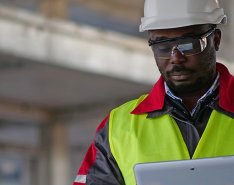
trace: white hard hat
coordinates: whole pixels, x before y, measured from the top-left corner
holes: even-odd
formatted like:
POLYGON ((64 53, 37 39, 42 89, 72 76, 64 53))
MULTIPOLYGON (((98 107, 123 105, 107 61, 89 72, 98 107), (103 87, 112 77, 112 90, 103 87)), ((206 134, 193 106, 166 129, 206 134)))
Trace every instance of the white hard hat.
POLYGON ((145 0, 144 9, 144 17, 141 18, 141 24, 139 29, 141 33, 142 32, 148 30, 161 29, 181 27, 193 25, 204 24, 218 24, 223 23, 224 25, 227 21, 227 17, 224 13, 224 11, 219 4, 219 0, 145 0))

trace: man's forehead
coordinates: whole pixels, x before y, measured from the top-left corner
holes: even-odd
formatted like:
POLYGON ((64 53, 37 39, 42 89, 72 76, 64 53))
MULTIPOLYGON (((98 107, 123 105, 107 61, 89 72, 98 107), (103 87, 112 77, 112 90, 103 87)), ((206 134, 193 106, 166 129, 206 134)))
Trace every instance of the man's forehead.
POLYGON ((203 33, 204 32, 209 28, 209 25, 192 25, 194 26, 189 26, 177 28, 162 29, 154 30, 149 30, 149 37, 152 39, 156 39, 156 40, 160 39, 169 38, 185 36, 190 36, 203 33))

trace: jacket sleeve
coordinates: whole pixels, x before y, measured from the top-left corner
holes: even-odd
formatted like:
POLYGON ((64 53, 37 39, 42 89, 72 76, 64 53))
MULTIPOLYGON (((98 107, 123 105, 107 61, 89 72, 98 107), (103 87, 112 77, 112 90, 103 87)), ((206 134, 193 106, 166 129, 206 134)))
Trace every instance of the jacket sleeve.
POLYGON ((117 163, 111 153, 109 144, 108 135, 109 116, 107 116, 99 126, 96 131, 96 134, 94 139, 88 150, 81 166, 78 172, 78 174, 73 184, 74 185, 123 185, 125 184, 121 173, 118 167, 117 163))

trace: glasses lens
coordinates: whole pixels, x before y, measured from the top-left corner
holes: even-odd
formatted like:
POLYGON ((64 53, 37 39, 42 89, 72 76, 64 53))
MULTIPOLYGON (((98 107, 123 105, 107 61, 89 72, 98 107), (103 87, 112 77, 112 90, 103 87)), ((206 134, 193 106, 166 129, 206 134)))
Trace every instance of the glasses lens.
POLYGON ((177 47, 179 51, 183 53, 185 56, 189 56, 194 55, 200 53, 206 48, 207 42, 206 38, 201 39, 189 38, 182 38, 184 39, 179 39, 175 41, 170 41, 156 44, 152 45, 152 48, 158 58, 170 59, 172 51, 175 46, 177 47))
POLYGON ((173 46, 172 42, 164 42, 162 43, 157 44, 153 45, 152 44, 152 48, 157 57, 166 58, 170 58, 171 54, 171 53, 173 46))
POLYGON ((178 45, 177 46, 180 51, 187 56, 194 55, 199 53, 203 51, 202 47, 203 48, 205 47, 201 46, 202 42, 201 44, 200 39, 187 38, 189 39, 185 39, 178 41, 178 45))

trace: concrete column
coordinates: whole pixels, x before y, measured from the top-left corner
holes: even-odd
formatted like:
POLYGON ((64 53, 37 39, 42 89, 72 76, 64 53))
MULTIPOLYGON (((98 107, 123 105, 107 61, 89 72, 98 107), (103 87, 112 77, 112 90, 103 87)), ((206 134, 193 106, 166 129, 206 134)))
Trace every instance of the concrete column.
POLYGON ((67 17, 67 12, 68 0, 41 0, 41 6, 40 6, 42 14, 46 16, 47 17, 51 18, 55 18, 66 19, 67 17))
POLYGON ((234 1, 228 1, 222 0, 220 1, 222 8, 223 6, 224 10, 228 17, 228 22, 226 25, 222 25, 221 27, 222 31, 222 38, 220 50, 217 54, 221 56, 220 57, 231 63, 233 63, 234 53, 233 54, 232 49, 234 46, 234 39, 233 35, 234 29, 234 14, 233 9, 234 5, 234 1))
POLYGON ((51 146, 50 159, 51 181, 51 185, 65 185, 69 182, 70 174, 69 150, 67 133, 66 126, 64 123, 55 123, 51 125, 51 146))
POLYGON ((41 146, 39 150, 40 153, 39 154, 38 173, 38 180, 37 184, 40 185, 51 185, 50 180, 51 182, 50 167, 50 154, 51 138, 50 140, 51 133, 50 129, 49 124, 42 124, 40 130, 41 128, 41 146))

